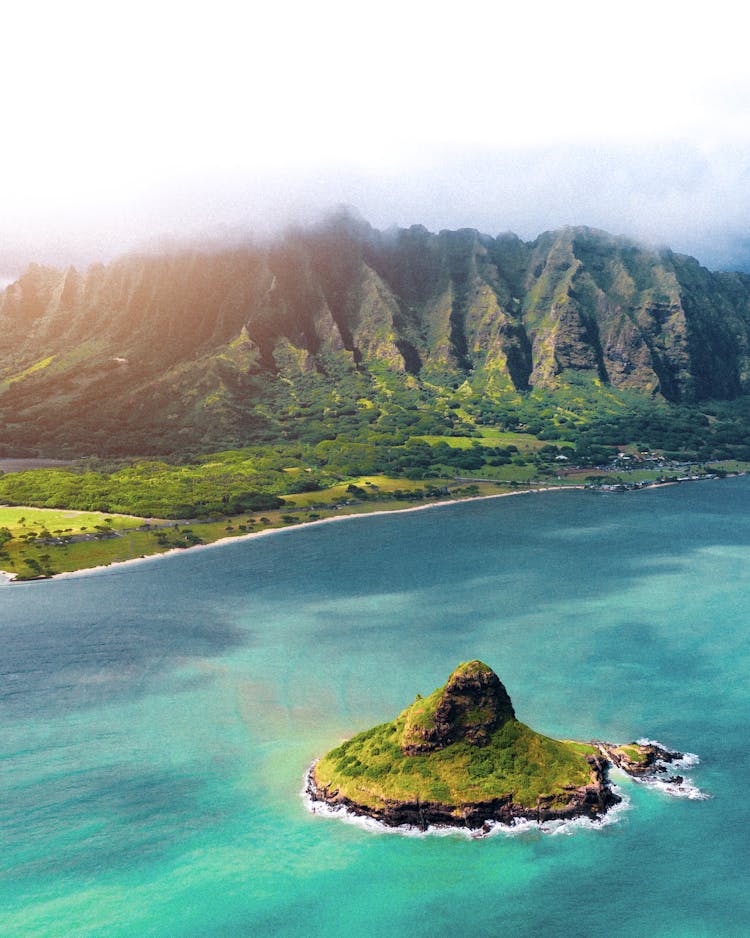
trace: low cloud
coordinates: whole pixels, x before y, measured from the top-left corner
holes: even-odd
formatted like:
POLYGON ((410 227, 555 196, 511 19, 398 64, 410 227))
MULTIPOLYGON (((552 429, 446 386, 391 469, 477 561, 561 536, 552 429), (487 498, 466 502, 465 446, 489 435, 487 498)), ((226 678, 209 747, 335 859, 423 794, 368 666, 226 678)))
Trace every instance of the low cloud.
POLYGON ((9 41, 0 60, 5 136, 0 158, 0 277, 14 275, 31 261, 82 266, 145 245, 196 238, 235 239, 253 231, 260 237, 294 222, 307 222, 338 203, 352 204, 376 227, 422 223, 431 228, 470 226, 492 233, 510 229, 527 238, 563 224, 587 224, 691 253, 710 266, 744 265, 750 190, 750 66, 736 12, 719 0, 706 17, 674 1, 633 0, 627 11, 593 0, 573 4, 510 5, 480 0, 464 18, 443 13, 425 0, 384 0, 376 9, 337 0, 279 6, 217 0, 209 7, 137 1, 104 5, 88 1, 71 5, 12 4, 2 22, 9 41))
POLYGON ((421 223, 431 229, 473 227, 492 235, 511 229, 528 241, 544 231, 568 224, 583 224, 694 255, 711 268, 750 268, 746 219, 750 216, 750 150, 727 148, 707 153, 687 141, 648 147, 562 146, 510 151, 443 149, 384 169, 370 170, 355 166, 327 166, 283 172, 245 173, 237 171, 214 177, 205 174, 150 190, 100 200, 96 207, 73 207, 27 221, 24 230, 0 228, 0 278, 14 276, 31 261, 81 266, 135 249, 157 250, 195 239, 216 243, 268 236, 292 224, 311 222, 338 203, 352 205, 375 227, 421 223))

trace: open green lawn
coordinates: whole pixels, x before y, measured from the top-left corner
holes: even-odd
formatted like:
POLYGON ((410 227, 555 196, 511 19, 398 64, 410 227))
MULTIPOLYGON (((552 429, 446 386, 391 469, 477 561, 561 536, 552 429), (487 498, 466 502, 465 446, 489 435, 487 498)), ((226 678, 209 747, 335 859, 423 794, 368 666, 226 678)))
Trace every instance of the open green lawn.
POLYGON ((573 447, 573 443, 562 440, 541 440, 531 434, 512 431, 499 431, 490 427, 478 427, 481 437, 479 441, 482 445, 499 446, 516 445, 522 452, 535 451, 552 442, 554 446, 573 447))
POLYGON ((155 551, 149 549, 155 541, 152 534, 138 529, 146 523, 146 519, 122 515, 67 510, 20 507, 0 507, 0 528, 10 532, 11 539, 2 538, 0 545, 0 569, 24 578, 85 568, 127 559, 155 551), (117 532, 118 536, 112 537, 110 532, 117 532), (49 543, 50 539, 59 543, 49 543))
POLYGON ((97 525, 106 525, 115 530, 122 530, 142 526, 144 519, 131 516, 79 511, 17 507, 0 507, 0 527, 7 527, 15 537, 27 532, 38 534, 40 530, 45 529, 52 533, 78 534, 92 531, 97 525))
POLYGON ((143 531, 125 532, 122 537, 102 540, 95 540, 72 543, 66 546, 42 546, 24 547, 9 545, 9 553, 12 561, 10 565, 4 561, 0 561, 0 567, 9 572, 17 572, 22 579, 34 575, 34 570, 29 568, 26 562, 29 558, 43 564, 43 569, 50 574, 68 572, 102 566, 163 552, 164 548, 159 545, 153 534, 143 531), (45 563, 43 559, 45 555, 50 559, 45 563))
MULTIPOLYGON (((498 431, 491 428, 480 428, 481 437, 437 435, 424 435, 413 437, 412 439, 434 445, 444 443, 453 448, 468 449, 476 444, 487 447, 503 447, 511 445, 517 446, 520 451, 525 453, 538 451, 550 442, 541 440, 529 434, 498 431)), ((565 446, 572 446, 572 444, 561 441, 554 441, 554 445, 565 446)))
POLYGON ((510 464, 501 466, 486 466, 476 470, 457 470, 457 474, 462 478, 469 478, 475 475, 479 478, 496 480, 500 483, 509 484, 513 482, 525 484, 535 479, 539 482, 548 483, 540 479, 538 468, 533 465, 520 465, 510 464))
POLYGON ((750 462, 734 460, 719 460, 707 462, 707 467, 710 471, 713 469, 718 469, 728 473, 742 472, 743 473, 750 472, 750 462))
POLYGON ((359 477, 336 484, 323 490, 288 495, 282 496, 287 504, 297 507, 305 507, 347 501, 357 496, 348 491, 349 486, 353 485, 362 489, 370 495, 375 496, 380 494, 387 495, 396 491, 407 492, 415 492, 423 489, 427 486, 441 487, 450 484, 452 480, 441 479, 419 480, 411 480, 403 478, 393 478, 382 475, 369 475, 359 477))

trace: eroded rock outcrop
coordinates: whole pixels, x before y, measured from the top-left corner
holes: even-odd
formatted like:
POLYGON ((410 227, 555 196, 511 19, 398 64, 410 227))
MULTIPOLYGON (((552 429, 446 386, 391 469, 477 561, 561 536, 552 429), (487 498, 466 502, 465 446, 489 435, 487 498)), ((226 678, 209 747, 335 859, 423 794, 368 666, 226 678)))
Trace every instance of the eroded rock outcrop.
POLYGON ((476 745, 487 745, 493 731, 504 721, 516 716, 507 690, 492 669, 480 661, 472 661, 457 667, 438 694, 423 700, 419 699, 412 707, 404 730, 401 748, 405 756, 437 751, 461 739, 476 745))
POLYGON ((419 226, 382 232, 342 214, 321 225, 291 232, 273 244, 128 256, 81 272, 34 266, 0 293, 0 417, 25 444, 58 452, 61 444, 88 455, 94 437, 101 451, 145 453, 144 444, 157 435, 154 453, 181 449, 181 438, 247 442, 268 429, 277 387, 304 373, 304 388, 314 375, 319 399, 335 403, 341 374, 359 382, 363 399, 376 388, 384 370, 395 386, 455 389, 466 380, 475 393, 555 389, 582 382, 589 387, 606 386, 678 402, 733 398, 750 390, 750 276, 711 273, 693 260, 580 226, 546 233, 529 243, 507 234, 494 238, 471 229, 433 233, 419 226))

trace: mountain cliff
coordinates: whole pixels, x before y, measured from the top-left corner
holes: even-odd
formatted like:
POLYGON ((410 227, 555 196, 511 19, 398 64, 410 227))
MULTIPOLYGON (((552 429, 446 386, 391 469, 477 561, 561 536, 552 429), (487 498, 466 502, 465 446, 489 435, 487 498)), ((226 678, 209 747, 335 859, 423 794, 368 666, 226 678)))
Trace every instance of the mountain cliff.
POLYGON ((581 384, 683 403, 737 397, 750 389, 750 275, 709 272, 690 257, 644 248, 628 240, 585 228, 564 228, 525 243, 512 234, 491 237, 469 229, 432 234, 421 226, 380 232, 344 213, 314 228, 291 231, 274 244, 205 252, 187 250, 164 256, 131 256, 81 272, 34 266, 0 294, 0 414, 5 429, 0 442, 3 452, 162 452, 293 435, 288 421, 311 407, 353 418, 354 401, 376 399, 388 389, 406 388, 428 397, 441 388, 460 388, 487 397, 581 384))

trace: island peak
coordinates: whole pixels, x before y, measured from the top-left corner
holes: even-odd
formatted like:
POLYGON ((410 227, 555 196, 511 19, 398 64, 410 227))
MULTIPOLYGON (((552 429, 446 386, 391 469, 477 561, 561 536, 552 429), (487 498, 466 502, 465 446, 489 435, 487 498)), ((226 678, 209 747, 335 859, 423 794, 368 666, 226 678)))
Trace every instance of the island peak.
POLYGON ((476 659, 458 665, 444 685, 425 698, 418 696, 414 703, 404 712, 404 728, 401 740, 401 750, 406 756, 438 751, 460 740, 479 746, 487 745, 494 730, 507 720, 516 717, 511 700, 502 682, 489 666, 476 659))

